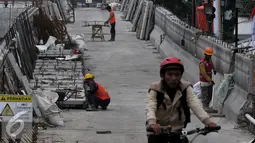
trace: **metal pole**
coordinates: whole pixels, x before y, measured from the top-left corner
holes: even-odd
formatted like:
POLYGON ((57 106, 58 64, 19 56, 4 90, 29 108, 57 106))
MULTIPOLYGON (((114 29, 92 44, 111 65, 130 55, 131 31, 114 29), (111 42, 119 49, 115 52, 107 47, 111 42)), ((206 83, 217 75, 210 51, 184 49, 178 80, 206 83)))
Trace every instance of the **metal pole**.
MULTIPOLYGON (((212 30, 211 27, 212 29, 212 21, 211 19, 208 23, 209 34, 211 34, 212 30)), ((208 1, 208 5, 211 5, 211 1, 209 0, 208 1)))
POLYGON ((210 21, 208 22, 209 34, 212 34, 212 21, 210 21))
POLYGON ((235 8, 236 14, 236 21, 235 34, 235 46, 237 49, 238 45, 238 8, 235 8))
POLYGON ((196 27, 196 0, 192 0, 192 22, 194 27, 196 27))
POLYGON ((222 13, 221 4, 221 0, 218 0, 218 4, 217 7, 218 15, 217 13, 218 17, 218 27, 219 39, 222 39, 222 13))

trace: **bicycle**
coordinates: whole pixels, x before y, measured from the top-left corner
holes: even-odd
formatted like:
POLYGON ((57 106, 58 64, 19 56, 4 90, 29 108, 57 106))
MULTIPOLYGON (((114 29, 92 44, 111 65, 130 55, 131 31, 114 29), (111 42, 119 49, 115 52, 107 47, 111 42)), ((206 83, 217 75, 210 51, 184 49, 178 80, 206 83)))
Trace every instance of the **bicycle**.
MULTIPOLYGON (((182 130, 181 132, 173 132, 171 131, 171 127, 169 126, 161 126, 160 128, 161 132, 160 135, 175 136, 180 136, 180 143, 187 143, 187 136, 190 135, 197 133, 197 135, 196 135, 190 140, 188 140, 188 143, 193 143, 198 136, 200 135, 204 135, 204 136, 208 134, 209 133, 214 132, 218 132, 221 128, 221 126, 214 127, 210 127, 198 128, 192 130, 186 131, 182 130)), ((149 132, 150 135, 154 134, 155 136, 155 134, 152 128, 151 127, 147 127, 146 129, 148 133, 149 132)))
MULTIPOLYGON (((255 120, 250 114, 246 113, 245 116, 251 123, 255 125, 255 120)), ((255 138, 253 139, 247 143, 255 143, 255 138)))

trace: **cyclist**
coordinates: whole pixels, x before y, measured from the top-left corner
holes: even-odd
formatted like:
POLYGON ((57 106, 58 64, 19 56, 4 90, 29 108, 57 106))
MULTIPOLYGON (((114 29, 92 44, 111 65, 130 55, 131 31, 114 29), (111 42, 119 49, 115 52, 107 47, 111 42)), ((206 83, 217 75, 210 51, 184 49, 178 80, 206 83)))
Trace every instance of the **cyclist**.
POLYGON ((190 121, 190 107, 195 114, 206 126, 213 127, 217 127, 216 123, 212 122, 208 114, 204 110, 196 95, 194 93, 192 88, 192 84, 181 80, 182 76, 184 72, 184 67, 180 59, 173 57, 168 57, 161 62, 160 69, 160 73, 161 81, 155 82, 150 86, 146 100, 146 125, 151 127, 157 135, 148 135, 148 143, 166 143, 170 142, 176 143, 180 141, 180 136, 173 136, 169 137, 169 136, 160 135, 160 126, 171 126, 173 131, 180 132, 190 121))

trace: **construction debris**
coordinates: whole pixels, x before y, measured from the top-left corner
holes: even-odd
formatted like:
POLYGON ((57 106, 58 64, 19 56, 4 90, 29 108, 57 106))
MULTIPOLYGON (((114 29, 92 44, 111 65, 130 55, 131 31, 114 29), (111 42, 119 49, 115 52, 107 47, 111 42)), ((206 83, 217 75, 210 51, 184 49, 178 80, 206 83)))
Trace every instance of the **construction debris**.
MULTIPOLYGON (((57 105, 60 97, 58 91, 64 90, 71 91, 72 95, 67 94, 66 98, 63 100, 78 98, 85 100, 84 95, 83 88, 75 84, 78 83, 82 83, 79 80, 84 70, 83 69, 82 52, 86 49, 86 45, 81 36, 71 37, 67 31, 65 25, 70 19, 70 4, 65 0, 66 4, 63 4, 64 0, 55 0, 53 1, 42 1, 45 3, 35 3, 36 5, 29 7, 19 15, 0 43, 0 54, 1 58, 0 63, 0 74, 1 78, 0 83, 0 89, 2 94, 11 94, 16 96, 23 95, 30 95, 34 96, 33 108, 34 116, 33 123, 29 122, 31 126, 26 125, 25 133, 19 136, 22 142, 31 143, 36 142, 37 138, 38 129, 45 129, 45 126, 49 126, 54 125, 61 126, 65 125, 61 116, 61 111, 57 105)), ((0 142, 10 142, 10 137, 3 132, 1 132, 0 142)), ((73 23, 74 21, 74 12, 73 14, 73 23)), ((4 126, 6 124, 0 124, 4 126)), ((20 140, 15 140, 19 142, 20 140)))
POLYGON ((42 114, 44 118, 47 121, 51 124, 57 126, 64 126, 64 123, 63 118, 61 114, 61 111, 55 103, 58 99, 59 98, 57 93, 49 91, 43 91, 39 89, 36 91, 34 91, 34 102, 37 102, 38 107, 42 114))

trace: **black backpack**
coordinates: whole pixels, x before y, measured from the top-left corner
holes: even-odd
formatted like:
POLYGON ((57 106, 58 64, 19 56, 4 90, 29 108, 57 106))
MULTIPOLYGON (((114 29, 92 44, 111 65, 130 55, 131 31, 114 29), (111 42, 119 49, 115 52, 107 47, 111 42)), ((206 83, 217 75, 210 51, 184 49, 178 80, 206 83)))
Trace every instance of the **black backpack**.
MULTIPOLYGON (((191 119, 190 120, 191 116, 190 109, 187 103, 186 96, 187 98, 187 88, 185 88, 182 93, 182 97, 180 99, 181 104, 180 105, 178 108, 179 114, 179 119, 182 120, 181 117, 182 113, 181 108, 183 108, 184 113, 185 117, 185 121, 184 128, 186 128, 187 124, 190 123, 191 119)), ((157 94, 157 108, 158 108, 162 105, 165 110, 166 110, 166 106, 164 102, 163 103, 164 97, 164 93, 157 91, 156 90, 157 94)))

